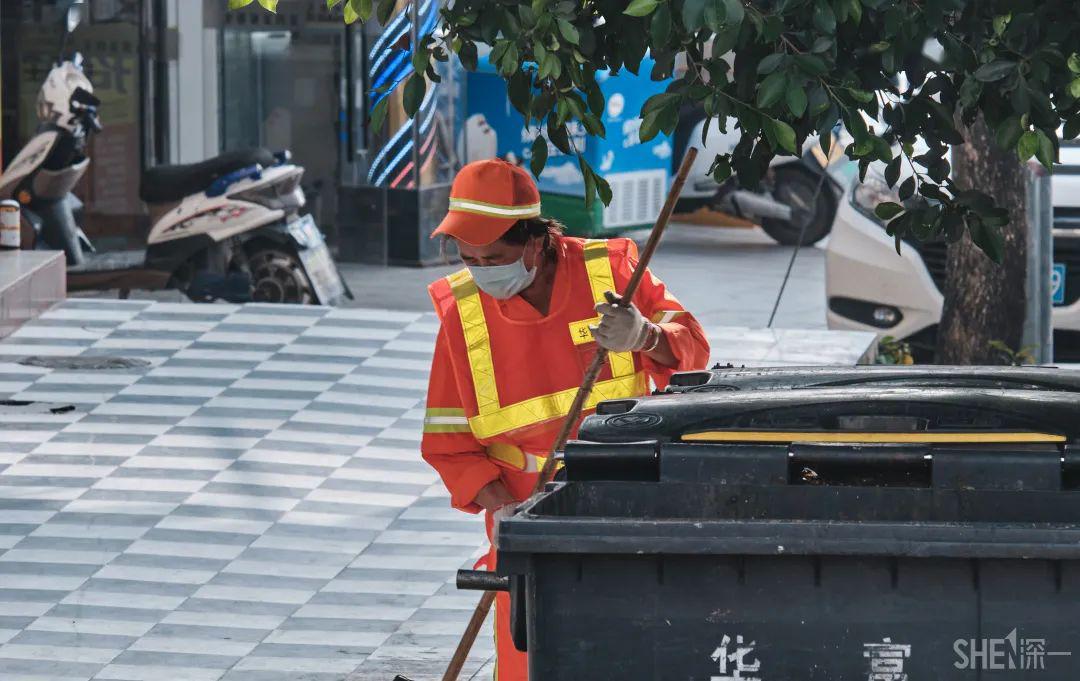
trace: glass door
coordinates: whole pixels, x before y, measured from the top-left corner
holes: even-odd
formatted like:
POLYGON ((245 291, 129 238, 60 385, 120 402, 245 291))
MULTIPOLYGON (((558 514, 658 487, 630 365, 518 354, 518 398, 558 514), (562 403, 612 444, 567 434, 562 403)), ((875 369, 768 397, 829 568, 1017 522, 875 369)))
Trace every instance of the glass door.
POLYGON ((226 13, 222 36, 221 65, 222 149, 231 150, 262 146, 274 151, 289 149, 295 162, 305 168, 303 184, 311 213, 332 242, 336 235, 337 189, 342 177, 340 146, 346 131, 342 110, 342 72, 345 30, 340 14, 327 12, 323 0, 280 2, 276 16, 256 7, 226 13))

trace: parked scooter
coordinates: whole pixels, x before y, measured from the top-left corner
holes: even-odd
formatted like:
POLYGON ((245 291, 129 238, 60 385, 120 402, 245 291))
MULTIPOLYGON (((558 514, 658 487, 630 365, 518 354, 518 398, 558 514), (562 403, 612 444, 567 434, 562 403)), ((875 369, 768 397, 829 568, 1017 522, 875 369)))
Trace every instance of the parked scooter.
MULTIPOLYGON (((298 213, 306 202, 300 183, 304 168, 291 163, 288 151, 273 154, 264 148, 230 152, 196 164, 153 167, 142 174, 139 196, 148 204, 152 226, 141 249, 98 253, 79 225, 82 204, 71 192, 90 164, 86 146, 90 135, 102 129, 92 85, 84 73, 80 54, 65 60, 62 55, 47 77, 38 96, 39 131, 19 153, 0 178, 0 199, 13 198, 21 203, 24 222, 22 247, 64 250, 68 265, 68 290, 145 290, 178 289, 197 303, 210 301, 333 304, 350 294, 312 217, 298 213)), ((69 9, 63 43, 80 22, 84 5, 80 0, 69 9)))
MULTIPOLYGON (((830 157, 826 159, 815 137, 807 140, 801 157, 778 157, 774 159, 759 191, 741 189, 733 177, 718 185, 708 172, 715 155, 731 152, 740 139, 736 118, 727 120, 727 133, 720 131, 718 122, 710 129, 705 145, 694 164, 677 208, 678 212, 689 212, 706 207, 757 222, 768 235, 782 245, 810 245, 824 238, 831 229, 843 189, 854 170, 841 151, 846 144, 835 132, 830 157)), ((680 163, 689 144, 700 145, 706 117, 703 108, 695 107, 682 112, 675 134, 675 162, 680 163)))

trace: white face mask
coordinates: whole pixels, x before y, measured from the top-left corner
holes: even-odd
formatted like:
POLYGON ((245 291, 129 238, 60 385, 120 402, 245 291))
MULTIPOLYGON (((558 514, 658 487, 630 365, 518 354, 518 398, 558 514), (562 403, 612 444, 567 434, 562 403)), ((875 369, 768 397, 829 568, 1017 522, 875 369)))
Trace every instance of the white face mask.
POLYGON ((468 268, 478 288, 496 299, 507 299, 512 297, 530 286, 535 279, 537 272, 537 267, 526 269, 523 256, 516 261, 506 265, 484 266, 469 266, 468 268))

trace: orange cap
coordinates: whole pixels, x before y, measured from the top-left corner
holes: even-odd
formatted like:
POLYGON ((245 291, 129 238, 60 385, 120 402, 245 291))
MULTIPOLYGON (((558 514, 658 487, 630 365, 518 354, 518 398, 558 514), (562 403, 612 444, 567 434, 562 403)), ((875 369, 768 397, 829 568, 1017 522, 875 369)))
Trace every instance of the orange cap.
POLYGON ((496 241, 519 220, 540 216, 540 195, 532 176, 522 168, 500 159, 491 159, 467 164, 458 173, 450 190, 449 212, 431 236, 448 235, 474 246, 483 246, 496 241))

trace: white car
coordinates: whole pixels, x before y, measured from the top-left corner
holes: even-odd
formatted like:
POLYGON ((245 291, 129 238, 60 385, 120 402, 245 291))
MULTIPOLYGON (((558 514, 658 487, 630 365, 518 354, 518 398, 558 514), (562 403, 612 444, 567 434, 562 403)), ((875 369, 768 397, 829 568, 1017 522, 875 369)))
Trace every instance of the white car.
MULTIPOLYGON (((827 248, 826 268, 827 322, 830 329, 866 330, 909 341, 918 360, 932 357, 937 326, 942 312, 947 247, 944 242, 921 243, 906 240, 897 256, 893 238, 886 234, 882 222, 872 214, 875 206, 884 201, 899 201, 895 191, 889 188, 881 175, 872 169, 864 184, 852 183, 840 203, 827 248)), ((1055 167, 1052 183, 1054 219, 1054 287, 1057 295, 1053 312, 1055 361, 1080 361, 1080 145, 1064 143, 1061 149, 1061 164, 1055 167)))

